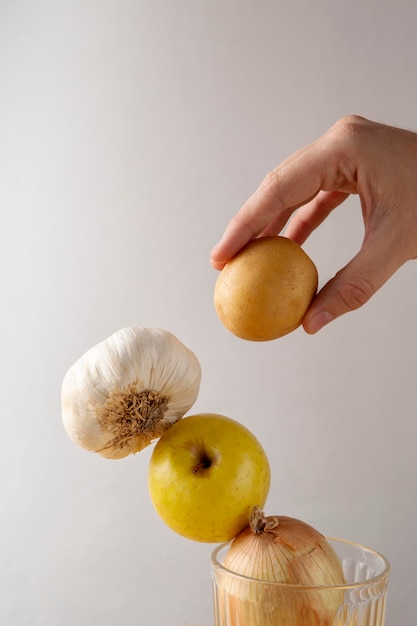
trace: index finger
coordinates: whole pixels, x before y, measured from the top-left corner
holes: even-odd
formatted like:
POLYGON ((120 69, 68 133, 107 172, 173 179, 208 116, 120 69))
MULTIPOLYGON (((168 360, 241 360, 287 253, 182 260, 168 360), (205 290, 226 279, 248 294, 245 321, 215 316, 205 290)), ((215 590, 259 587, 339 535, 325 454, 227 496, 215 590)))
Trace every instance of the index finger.
POLYGON ((220 241, 211 252, 211 263, 215 269, 220 269, 247 243, 252 239, 260 236, 276 234, 280 232, 290 216, 297 208, 310 201, 322 189, 325 170, 325 163, 316 148, 315 143, 297 152, 268 174, 257 189, 228 224, 220 241))

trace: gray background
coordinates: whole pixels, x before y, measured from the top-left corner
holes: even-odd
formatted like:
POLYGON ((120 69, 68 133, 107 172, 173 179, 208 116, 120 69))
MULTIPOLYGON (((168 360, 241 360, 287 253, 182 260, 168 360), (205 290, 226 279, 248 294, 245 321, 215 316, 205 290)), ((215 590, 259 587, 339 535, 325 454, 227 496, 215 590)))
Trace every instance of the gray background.
MULTIPOLYGON (((70 0, 4 0, 0 4, 0 186, 1 280, 0 595, 0 623, 9 626, 139 626, 210 626, 212 619, 209 555, 213 546, 190 542, 172 533, 155 515, 147 491, 147 466, 151 449, 123 461, 108 461, 77 448, 66 436, 60 419, 60 385, 67 368, 89 347, 125 325, 157 326, 172 331, 198 355, 203 369, 201 392, 193 410, 225 413, 245 423, 262 442, 270 458, 273 477, 267 512, 301 517, 327 534, 364 542, 386 553, 393 566, 386 626, 415 626, 417 475, 416 454, 416 264, 406 264, 363 309, 338 320, 313 337, 300 330, 275 342, 254 345, 234 338, 220 324, 212 306, 212 293, 217 274, 209 265, 209 253, 232 216, 269 170, 299 147, 315 139, 340 117, 353 112, 390 124, 417 129, 416 27, 417 5, 413 0, 288 1, 257 0, 70 0)), ((363 236, 359 199, 351 197, 304 245, 318 266, 322 285, 356 252, 363 236)))

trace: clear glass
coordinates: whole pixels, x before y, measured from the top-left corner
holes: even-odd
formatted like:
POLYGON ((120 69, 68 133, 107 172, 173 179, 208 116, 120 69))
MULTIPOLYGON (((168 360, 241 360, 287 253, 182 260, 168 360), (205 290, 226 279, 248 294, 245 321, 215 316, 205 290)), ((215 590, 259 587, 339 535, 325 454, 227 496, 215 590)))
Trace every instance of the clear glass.
POLYGON ((336 551, 342 564, 347 582, 343 585, 314 587, 260 581, 238 575, 224 567, 222 563, 230 544, 222 544, 213 551, 211 560, 213 583, 215 626, 384 626, 386 597, 390 569, 390 565, 385 557, 373 550, 361 545, 339 539, 327 538, 336 551))

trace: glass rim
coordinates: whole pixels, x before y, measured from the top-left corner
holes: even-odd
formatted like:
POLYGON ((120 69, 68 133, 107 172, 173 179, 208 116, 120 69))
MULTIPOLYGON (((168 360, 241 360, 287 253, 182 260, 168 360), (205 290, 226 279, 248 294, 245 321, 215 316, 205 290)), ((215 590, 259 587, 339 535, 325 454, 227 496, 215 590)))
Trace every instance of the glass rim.
POLYGON ((357 582, 329 585, 308 585, 293 583, 288 583, 269 581, 261 579, 256 579, 234 572, 223 565, 217 558, 219 553, 228 546, 230 546, 233 540, 221 543, 211 552, 211 563, 212 567, 234 577, 247 582, 258 583, 284 588, 288 590, 294 589, 299 591, 318 590, 322 591, 329 590, 340 590, 345 591, 357 589, 372 585, 388 578, 391 568, 390 563, 386 557, 376 550, 365 545, 356 542, 335 537, 326 537, 327 541, 341 543, 365 550, 377 557, 382 561, 383 569, 380 573, 366 580, 357 582))

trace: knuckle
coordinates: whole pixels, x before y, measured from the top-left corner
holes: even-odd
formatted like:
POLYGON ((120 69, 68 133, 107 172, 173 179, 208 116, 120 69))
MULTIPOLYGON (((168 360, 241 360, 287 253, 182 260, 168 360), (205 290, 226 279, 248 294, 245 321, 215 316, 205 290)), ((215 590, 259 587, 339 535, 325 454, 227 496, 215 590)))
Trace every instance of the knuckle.
POLYGON ((371 128, 375 126, 375 123, 370 121, 365 118, 355 114, 349 114, 339 119, 331 128, 329 132, 331 139, 337 139, 344 145, 348 144, 354 147, 359 145, 367 140, 368 132, 371 128))
POLYGON ((272 198, 275 208, 279 211, 284 210, 284 204, 280 192, 282 185, 282 179, 278 169, 274 169, 267 173, 260 185, 257 191, 258 194, 267 196, 272 198))
POLYGON ((345 307, 349 310, 354 310, 359 308, 369 301, 375 291, 371 283, 367 279, 357 277, 346 281, 342 281, 337 287, 337 292, 345 307))
POLYGON ((356 129, 363 126, 366 122, 365 118, 359 115, 355 114, 349 114, 342 117, 338 122, 341 126, 345 128, 356 129))
POLYGON ((347 181, 351 184, 355 184, 357 177, 357 165, 358 155, 363 154, 363 148, 368 141, 369 121, 357 115, 347 115, 338 120, 323 137, 323 142, 329 153, 332 157, 332 161, 337 166, 330 169, 325 181, 325 187, 332 189, 337 188, 343 183, 347 181))
POLYGON ((260 185, 259 190, 260 192, 269 193, 276 193, 276 190, 280 187, 281 183, 280 176, 277 170, 272 170, 266 174, 260 185))
POLYGON ((240 232, 243 240, 248 241, 256 234, 254 228, 250 225, 242 214, 239 212, 233 216, 230 221, 229 226, 233 232, 240 232))

